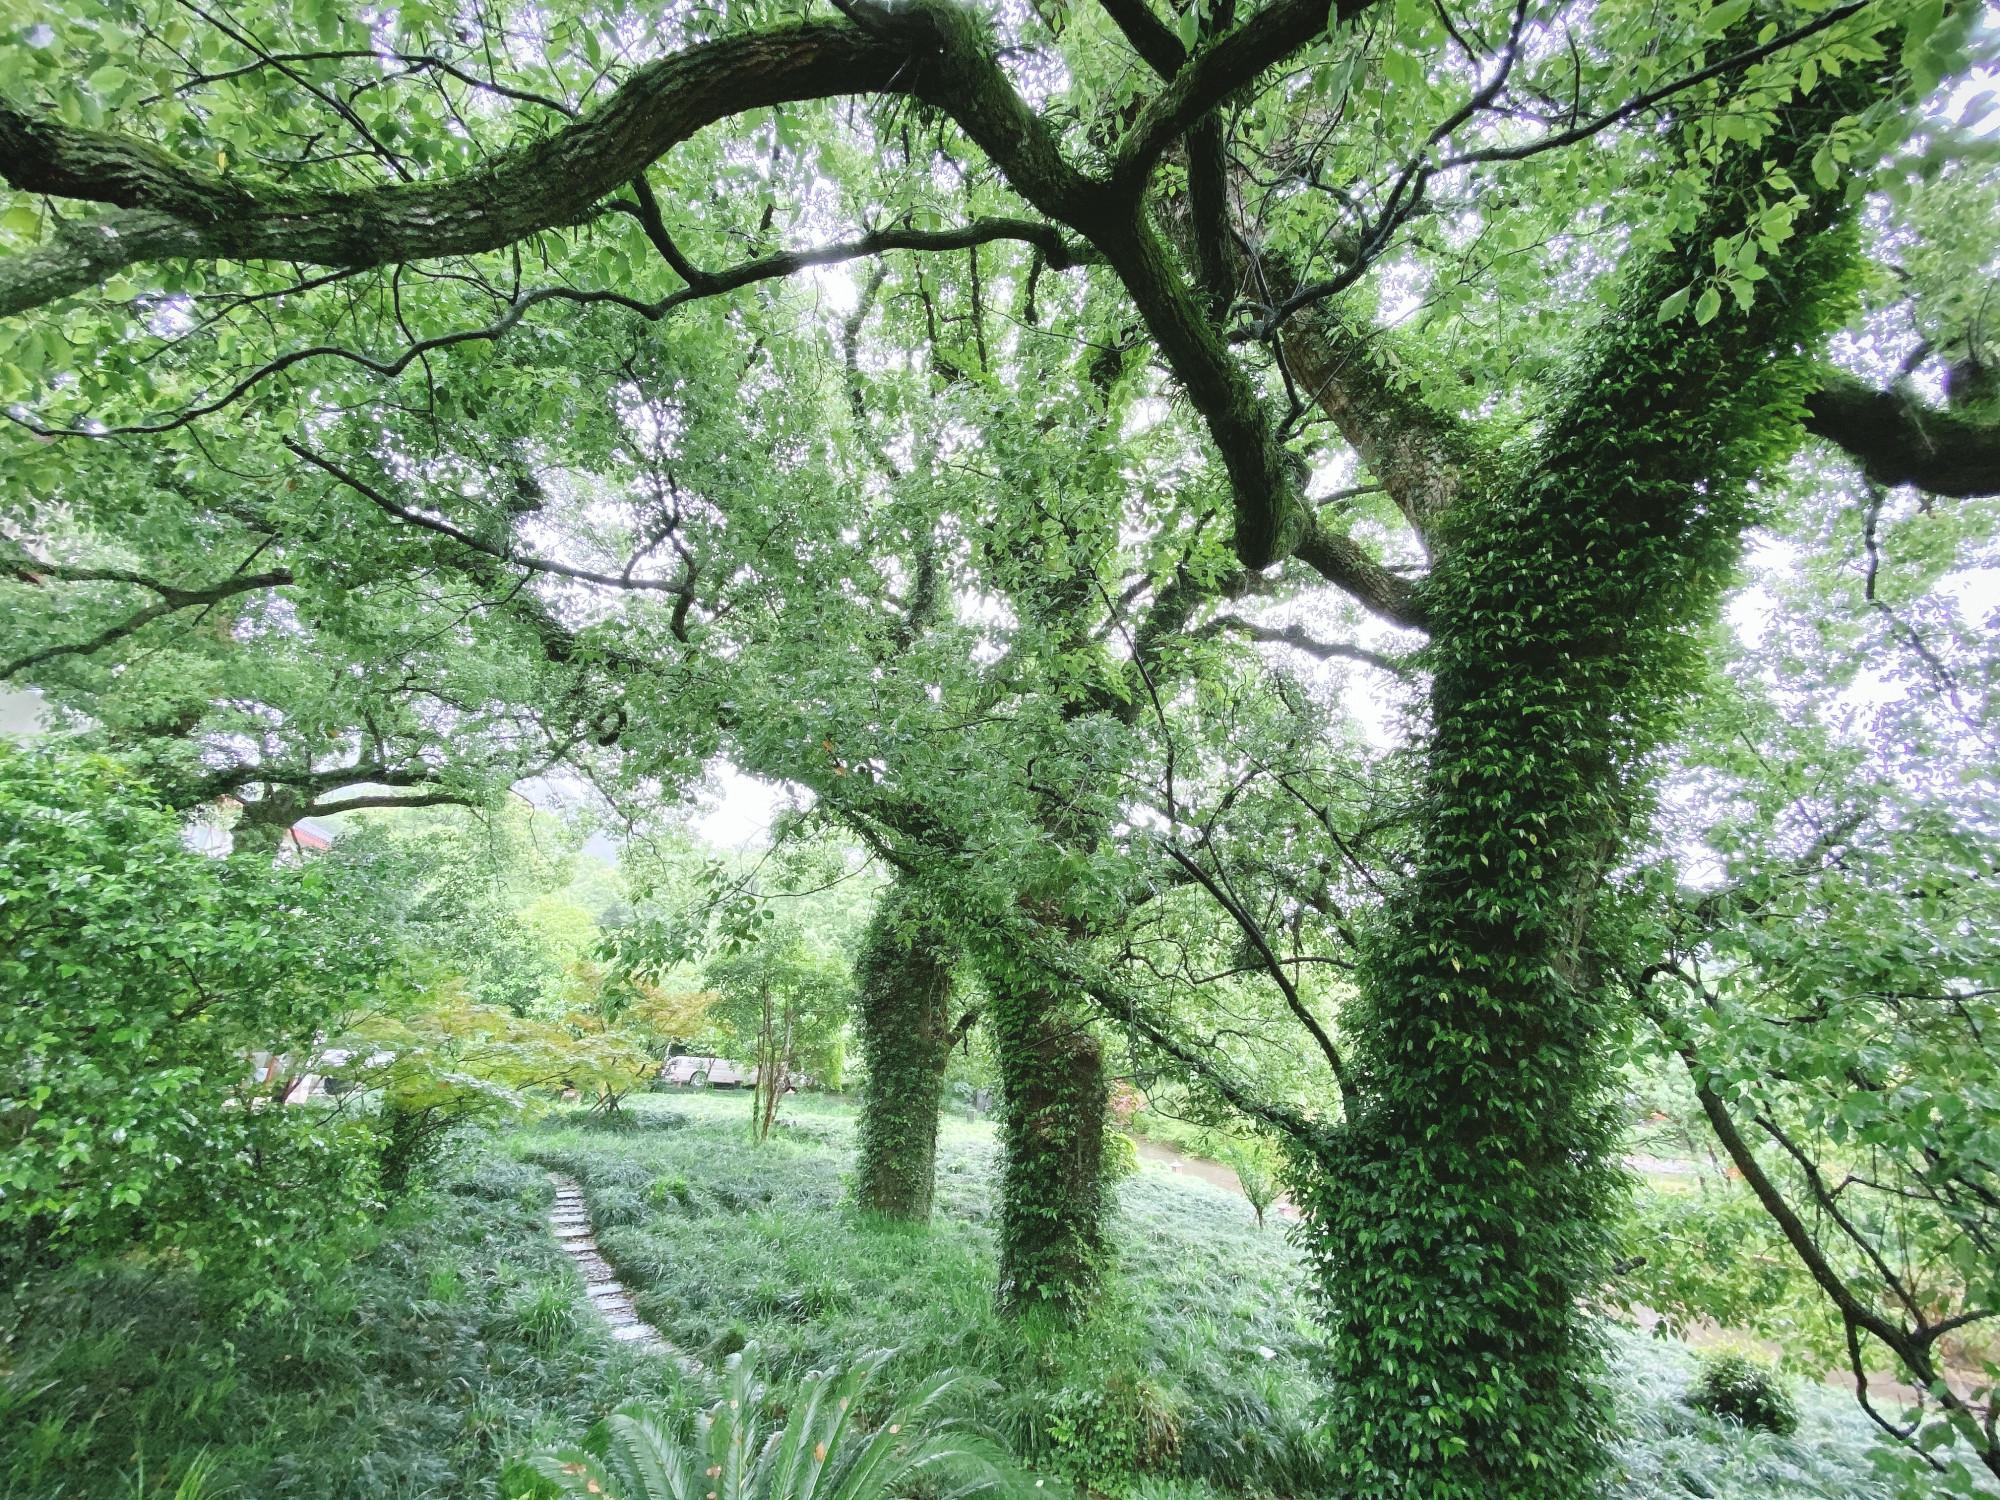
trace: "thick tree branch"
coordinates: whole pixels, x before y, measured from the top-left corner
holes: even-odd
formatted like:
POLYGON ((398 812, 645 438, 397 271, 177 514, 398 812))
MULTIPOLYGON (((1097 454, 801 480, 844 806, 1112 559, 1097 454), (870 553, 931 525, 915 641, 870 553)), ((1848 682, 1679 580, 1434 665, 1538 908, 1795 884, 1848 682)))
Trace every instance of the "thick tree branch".
POLYGON ((1888 487, 1907 484, 1944 497, 1969 498, 2000 494, 2000 421, 1979 421, 1954 412, 1927 407, 1902 392, 1876 390, 1846 377, 1827 381, 1809 400, 1805 424, 1808 431, 1842 449, 1857 461, 1868 478, 1888 487))
POLYGON ((1301 626, 1268 626, 1234 617, 1222 617, 1213 622, 1215 629, 1234 631, 1255 642, 1285 646, 1321 660, 1349 660, 1400 676, 1410 670, 1407 662, 1351 643, 1325 641, 1313 636, 1301 626))
POLYGON ((1256 80, 1264 72, 1336 24, 1353 18, 1372 4, 1370 0, 1276 0, 1241 25, 1202 47, 1146 107, 1121 139, 1112 181, 1123 197, 1137 198, 1164 150, 1233 93, 1256 80))
POLYGON ((1309 522, 1294 552, 1300 561, 1339 587, 1377 616, 1404 628, 1424 629, 1427 620, 1416 585, 1383 567, 1353 538, 1315 518, 1309 522))
POLYGON ((487 166, 443 181, 331 193, 257 185, 185 165, 141 140, 65 124, 52 114, 0 101, 0 173, 15 190, 113 205, 133 212, 74 230, 54 246, 0 265, 0 314, 16 313, 93 284, 125 265, 169 256, 365 267, 500 249, 541 230, 584 222, 595 215, 600 201, 638 176, 646 166, 708 124, 763 106, 857 93, 911 91, 915 77, 906 49, 843 22, 812 22, 761 30, 705 42, 640 68, 603 106, 564 129, 497 158, 487 166))
POLYGON ((25 578, 38 573, 74 581, 95 581, 125 583, 145 588, 159 595, 159 600, 81 642, 55 644, 26 654, 0 666, 0 679, 9 679, 47 661, 66 656, 92 654, 129 637, 156 620, 187 609, 205 607, 237 595, 291 584, 296 580, 289 569, 277 569, 233 577, 206 588, 188 589, 167 585, 144 576, 120 570, 33 566, 17 566, 15 572, 25 578))

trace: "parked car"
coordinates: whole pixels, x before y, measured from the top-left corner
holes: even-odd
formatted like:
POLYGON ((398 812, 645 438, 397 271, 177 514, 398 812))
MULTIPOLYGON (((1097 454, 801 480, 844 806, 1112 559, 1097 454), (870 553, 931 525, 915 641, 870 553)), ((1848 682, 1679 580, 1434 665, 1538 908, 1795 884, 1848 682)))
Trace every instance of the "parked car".
POLYGON ((682 1055, 668 1059, 662 1070, 661 1077, 668 1084, 697 1087, 749 1087, 754 1079, 754 1070, 742 1070, 725 1058, 682 1055))
MULTIPOLYGON (((724 1058, 683 1055, 668 1059, 659 1075, 663 1083, 677 1086, 746 1088, 754 1086, 758 1079, 759 1070, 753 1067, 746 1070, 724 1058)), ((815 1086, 810 1076, 801 1072, 793 1072, 787 1077, 786 1093, 815 1086)))

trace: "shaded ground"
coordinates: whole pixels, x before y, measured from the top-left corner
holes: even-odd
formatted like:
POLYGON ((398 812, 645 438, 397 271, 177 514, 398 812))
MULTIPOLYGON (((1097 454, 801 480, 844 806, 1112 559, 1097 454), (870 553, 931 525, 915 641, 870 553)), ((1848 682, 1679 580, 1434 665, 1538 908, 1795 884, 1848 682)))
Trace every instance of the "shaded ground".
MULTIPOLYGON (((1279 1227, 1257 1231, 1243 1199, 1184 1162, 1179 1173, 1151 1160, 1118 1187, 1114 1266, 1100 1313, 1077 1332, 1006 1321, 994 1312, 993 1187, 997 1156, 991 1127, 947 1121, 941 1146, 937 1223, 925 1232, 866 1218, 848 1208, 854 1122, 846 1110, 788 1101, 781 1127, 763 1148, 748 1143, 741 1098, 636 1100, 628 1126, 561 1118, 472 1145, 435 1191, 405 1207, 339 1271, 278 1309, 204 1302, 185 1273, 118 1266, 0 1290, 0 1496, 53 1500, 165 1500, 197 1459, 217 1468, 208 1494, 239 1500, 509 1500, 525 1491, 507 1476, 514 1455, 571 1441, 617 1405, 638 1397, 674 1419, 712 1400, 714 1367, 750 1341, 777 1379, 895 1346, 883 1383, 892 1390, 952 1365, 986 1375, 998 1387, 980 1413, 1046 1473, 1135 1500, 1280 1500, 1334 1495, 1316 1326, 1297 1254, 1279 1227), (552 1168, 577 1180, 602 1257, 631 1290, 635 1312, 703 1365, 614 1338, 552 1230, 552 1168)), ((1849 1402, 1808 1391, 1804 1427, 1792 1440, 1742 1432, 1684 1405, 1692 1361, 1683 1346, 1614 1334, 1615 1471, 1603 1492, 1616 1500, 1893 1500, 1894 1486, 1870 1469, 1873 1438, 1849 1402)), ((568 1198, 556 1219, 573 1229, 580 1217, 568 1198)))

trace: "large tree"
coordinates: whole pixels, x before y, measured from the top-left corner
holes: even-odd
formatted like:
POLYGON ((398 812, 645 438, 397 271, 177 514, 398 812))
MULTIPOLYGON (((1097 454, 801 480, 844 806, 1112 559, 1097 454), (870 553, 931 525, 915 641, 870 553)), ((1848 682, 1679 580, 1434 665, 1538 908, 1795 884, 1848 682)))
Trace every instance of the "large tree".
MULTIPOLYGON (((1646 815, 1646 774, 1696 679, 1698 635, 1767 483, 1808 427, 1852 449, 1876 477, 1966 495, 1996 487, 1975 391, 1989 348, 1963 318, 1913 361, 1971 371, 1950 409, 1825 373, 1818 359, 1858 308, 1860 186, 1899 179, 1920 102, 1958 62, 1972 11, 1888 0, 1802 8, 1322 4, 974 12, 936 0, 847 0, 837 18, 724 12, 624 20, 567 6, 482 21, 411 7, 381 25, 322 6, 227 20, 141 6, 118 28, 60 10, 9 45, 0 170, 19 196, 5 212, 0 311, 34 314, 11 371, 22 485, 62 495, 76 443, 151 440, 185 454, 227 413, 254 458, 360 524, 433 537, 539 593, 615 673, 598 739, 623 738, 639 700, 654 711, 653 771, 681 767, 726 731, 756 763, 829 790, 890 854, 970 891, 962 918, 1025 1048, 1095 1073, 1094 1039, 1071 1020, 1077 986, 1192 1068, 1210 1061, 1102 974, 1103 916, 1146 894, 1099 856, 1126 813, 1118 781, 1163 758, 1165 838, 1123 841, 1229 914, 1331 1074, 1316 1105, 1298 1110, 1227 1081, 1239 1104, 1288 1130, 1330 1302, 1347 1477, 1364 1493, 1586 1494, 1597 1448, 1589 1337, 1576 1306, 1602 1273, 1608 1143, 1600 1078, 1623 1008, 1603 887, 1646 815), (1014 580, 1014 656, 1042 675, 1015 699, 1019 752, 947 805, 894 784, 948 765, 911 745, 867 759, 806 723, 871 723, 852 673, 746 711, 747 651, 835 616, 873 505, 801 504, 791 489, 828 466, 823 405, 786 412, 770 385, 815 338, 782 299, 753 314, 734 294, 819 265, 921 251, 895 285, 937 349, 957 317, 1024 471, 964 508, 1044 576, 1014 580), (1401 869, 1356 931, 1357 991, 1337 1044, 1183 815, 1162 660, 1209 625, 1217 597, 1267 573, 1337 589, 1360 615, 1424 636, 1421 759, 1401 869), (1097 476, 1114 515, 1037 514, 1035 434, 1109 455, 1131 424, 1060 424, 1021 349, 1045 332, 1156 366, 1206 445, 1150 504, 1097 476), (1043 850, 1006 871, 979 871, 983 831, 1043 850), (1121 519, 1151 530, 1136 589, 1116 567, 1121 519), (551 505, 522 506, 511 474, 564 470, 551 505), (607 595, 667 605, 607 622, 607 595), (1001 291, 1014 335, 986 347, 1001 291)), ((1095 1230, 1088 1088, 1045 1101, 1029 1087, 1009 1128, 1018 1144, 1056 1111, 1075 1114, 1041 1169, 1017 1150, 1018 1191, 1075 1208, 1038 1273, 1077 1282, 1095 1230)), ((979 705, 979 684, 937 662, 937 706, 979 705)), ((963 464, 962 429, 943 426, 933 470, 963 464)), ((883 554, 921 580, 924 536, 883 554)), ((1949 131, 1929 127, 1916 149, 1949 155, 1949 131)), ((1301 828, 1338 839, 1304 796, 1301 828)))

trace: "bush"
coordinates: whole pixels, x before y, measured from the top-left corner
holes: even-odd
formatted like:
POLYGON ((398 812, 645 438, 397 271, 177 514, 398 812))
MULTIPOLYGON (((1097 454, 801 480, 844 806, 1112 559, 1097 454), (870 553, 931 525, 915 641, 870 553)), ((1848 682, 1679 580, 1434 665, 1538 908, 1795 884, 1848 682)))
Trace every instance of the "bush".
POLYGON ((1050 1398, 1041 1426, 1050 1464, 1057 1474, 1081 1491, 1114 1496, 1127 1494, 1137 1473, 1167 1470, 1179 1454, 1181 1435, 1180 1416, 1174 1404, 1151 1383, 1115 1378, 1101 1387, 1069 1386, 1050 1398))
POLYGON ((1733 1420, 1741 1425, 1783 1436, 1790 1435, 1798 1427, 1799 1411, 1794 1397, 1775 1368, 1733 1350, 1705 1355, 1688 1398, 1691 1405, 1716 1416, 1733 1420))
POLYGON ((1136 1174, 1139 1164, 1136 1145, 1132 1138, 1119 1130, 1106 1129, 1101 1163, 1103 1181, 1108 1184, 1117 1183, 1136 1174))
POLYGON ((169 1249, 194 1266, 233 1267, 261 1283, 251 1296, 275 1294, 268 1270, 317 1264, 336 1227, 356 1220, 372 1189, 364 1130, 332 1122, 320 1107, 285 1102, 319 1032, 349 1007, 394 982, 397 966, 322 870, 275 868, 267 857, 210 858, 185 847, 176 815, 116 762, 45 742, 24 750, 0 742, 0 1058, 0 1242, 48 1263, 130 1248, 169 1249))
POLYGON ((506 1303, 506 1324, 511 1333, 536 1349, 550 1351, 560 1347, 574 1335, 578 1326, 577 1308, 570 1288, 550 1279, 518 1289, 506 1303))
POLYGON ((1243 1194, 1251 1204, 1257 1226, 1264 1228, 1268 1208, 1278 1195, 1278 1185, 1269 1165, 1267 1151, 1249 1146, 1231 1150, 1227 1162, 1235 1172, 1243 1194))

